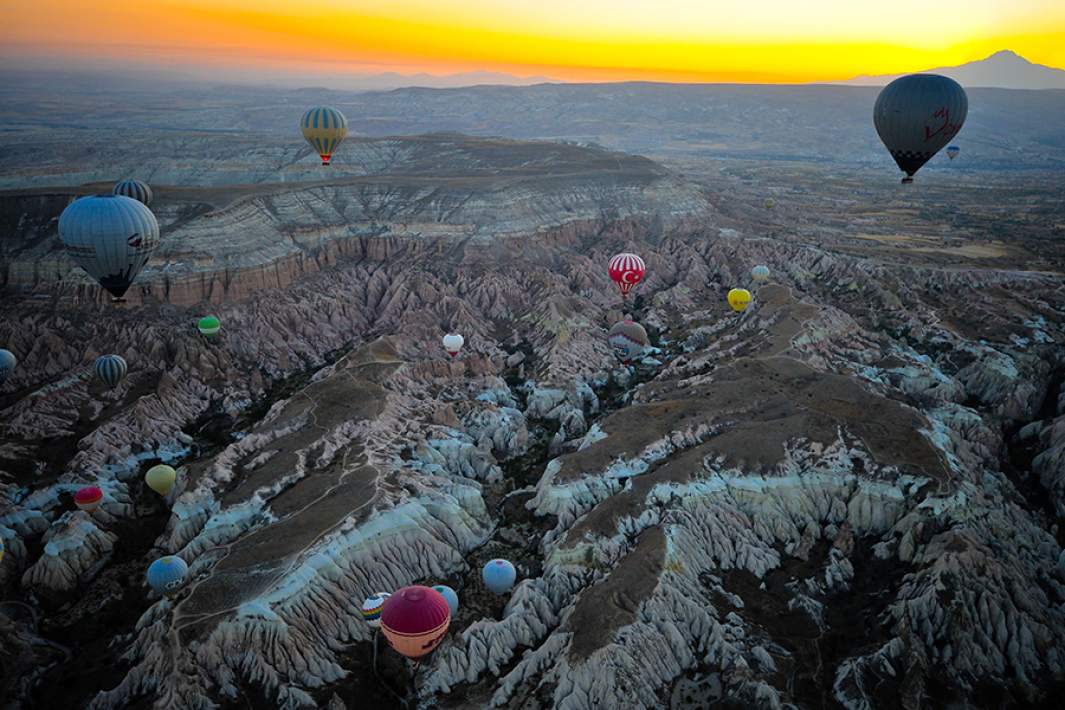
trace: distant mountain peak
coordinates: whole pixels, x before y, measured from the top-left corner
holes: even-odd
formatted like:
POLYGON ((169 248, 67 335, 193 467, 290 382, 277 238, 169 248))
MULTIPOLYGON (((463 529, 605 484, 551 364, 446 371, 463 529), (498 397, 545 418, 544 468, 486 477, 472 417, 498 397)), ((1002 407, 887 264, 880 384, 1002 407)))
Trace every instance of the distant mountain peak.
MULTIPOLYGON (((954 79, 966 87, 983 87, 1021 89, 1065 89, 1065 70, 1034 63, 1010 49, 1002 49, 985 58, 956 66, 934 68, 919 72, 940 74, 954 79)), ((903 74, 873 76, 863 75, 841 83, 855 85, 884 85, 903 74)))

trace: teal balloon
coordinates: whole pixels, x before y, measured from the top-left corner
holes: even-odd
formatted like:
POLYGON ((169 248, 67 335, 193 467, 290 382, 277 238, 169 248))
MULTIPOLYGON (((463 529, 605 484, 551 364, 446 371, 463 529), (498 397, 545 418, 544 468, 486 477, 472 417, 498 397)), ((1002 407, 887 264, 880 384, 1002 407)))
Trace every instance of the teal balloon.
POLYGON ((431 588, 433 589, 442 595, 447 602, 453 619, 459 608, 459 598, 456 591, 447 585, 436 585, 431 588))
POLYGON ((183 585, 188 573, 188 566, 179 556, 166 556, 156 560, 148 567, 147 580, 150 587, 157 592, 164 595, 170 595, 177 591, 183 585))
POLYGON ((505 594, 513 588, 517 575, 516 570, 512 563, 503 559, 493 559, 486 564, 482 571, 482 578, 487 588, 497 594, 505 594))
POLYGON ((17 358, 9 351, 5 349, 0 349, 0 386, 12 374, 17 365, 17 358))

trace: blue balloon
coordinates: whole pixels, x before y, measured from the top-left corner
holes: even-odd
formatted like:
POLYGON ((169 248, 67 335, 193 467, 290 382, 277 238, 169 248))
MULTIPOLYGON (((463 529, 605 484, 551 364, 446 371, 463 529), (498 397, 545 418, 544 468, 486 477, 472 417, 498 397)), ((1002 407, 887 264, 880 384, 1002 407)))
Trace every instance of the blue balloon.
POLYGON ((502 559, 493 559, 486 564, 482 571, 482 578, 487 588, 497 594, 503 594, 511 590, 516 580, 517 575, 515 567, 509 561, 502 559))
POLYGON ((188 565, 178 556, 166 556, 156 560, 149 566, 147 576, 148 583, 156 592, 166 595, 174 594, 182 585, 188 573, 188 565))
POLYGON ((452 617, 454 617, 458 610, 459 606, 459 599, 456 591, 447 585, 435 585, 432 588, 443 596, 450 608, 452 617))

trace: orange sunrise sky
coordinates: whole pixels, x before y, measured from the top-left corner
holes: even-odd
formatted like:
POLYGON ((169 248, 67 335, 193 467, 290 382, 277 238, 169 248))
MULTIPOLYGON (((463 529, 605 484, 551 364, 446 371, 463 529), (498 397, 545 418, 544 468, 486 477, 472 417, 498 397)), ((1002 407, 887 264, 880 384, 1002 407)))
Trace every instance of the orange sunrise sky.
POLYGON ((96 0, 0 0, 0 54, 23 64, 65 62, 74 67, 89 62, 196 70, 224 77, 228 71, 269 80, 276 72, 305 75, 308 83, 327 84, 330 77, 381 72, 448 74, 482 70, 568 81, 658 80, 663 81, 797 82, 842 80, 861 74, 899 73, 978 60, 1000 49, 1011 49, 1032 61, 1065 69, 1065 2, 1058 0, 902 0, 891 2, 856 0, 535 0, 527 3, 508 0, 309 0, 303 3, 290 0, 161 0, 152 2, 96 0))

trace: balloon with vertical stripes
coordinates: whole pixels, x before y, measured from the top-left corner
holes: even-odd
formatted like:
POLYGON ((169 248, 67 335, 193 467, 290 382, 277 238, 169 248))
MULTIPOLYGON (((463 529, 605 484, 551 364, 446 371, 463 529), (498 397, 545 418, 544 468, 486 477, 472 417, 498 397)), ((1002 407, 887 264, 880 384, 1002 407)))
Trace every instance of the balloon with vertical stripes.
POLYGON ((125 378, 128 371, 128 367, 126 361, 120 356, 111 354, 100 356, 95 362, 94 369, 98 378, 113 389, 125 378))
POLYGON ((111 194, 125 196, 137 200, 146 206, 150 206, 153 200, 153 194, 149 185, 139 180, 128 178, 116 183, 111 194))
POLYGON ((0 385, 7 379, 17 366, 17 358, 8 350, 4 349, 0 349, 0 385))
POLYGON ((608 273, 610 277, 618 286, 623 298, 643 279, 646 269, 645 264, 641 257, 635 254, 626 252, 618 254, 612 257, 608 265, 608 273))
POLYGON ((300 127, 304 137, 320 156, 324 167, 330 165, 332 155, 348 133, 347 120, 339 110, 333 107, 318 106, 310 109, 304 114, 300 122, 300 127))

